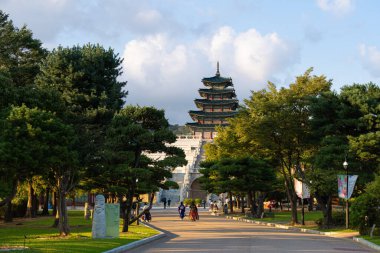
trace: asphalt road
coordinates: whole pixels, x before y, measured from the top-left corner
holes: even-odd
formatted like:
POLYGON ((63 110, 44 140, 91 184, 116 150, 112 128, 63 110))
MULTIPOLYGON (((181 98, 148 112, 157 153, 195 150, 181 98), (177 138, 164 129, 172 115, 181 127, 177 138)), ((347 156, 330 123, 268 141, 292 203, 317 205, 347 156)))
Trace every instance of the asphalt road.
POLYGON ((127 252, 143 253, 144 252, 150 253, 197 252, 235 252, 237 253, 250 252, 276 253, 283 252, 301 253, 306 252, 314 253, 325 252, 337 253, 350 252, 377 252, 353 241, 347 238, 336 238, 318 235, 297 232, 230 220, 220 217, 211 216, 208 212, 200 212, 200 220, 195 222, 187 220, 181 221, 178 216, 175 208, 163 210, 153 210, 152 215, 153 220, 151 223, 152 226, 166 233, 166 237, 160 239, 127 252))

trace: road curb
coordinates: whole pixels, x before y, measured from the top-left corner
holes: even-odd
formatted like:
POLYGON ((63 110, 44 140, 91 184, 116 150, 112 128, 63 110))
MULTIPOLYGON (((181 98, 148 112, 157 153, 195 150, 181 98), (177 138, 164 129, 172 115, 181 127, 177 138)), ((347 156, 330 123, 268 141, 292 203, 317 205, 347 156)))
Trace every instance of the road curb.
POLYGON ((362 238, 357 237, 353 237, 353 240, 357 242, 367 246, 373 249, 380 251, 380 246, 366 240, 362 238))
POLYGON ((159 234, 130 243, 107 251, 102 252, 105 253, 119 253, 123 252, 127 250, 133 249, 135 248, 146 244, 159 239, 166 236, 166 234, 148 225, 143 223, 146 226, 159 232, 159 234))
MULTIPOLYGON (((264 222, 260 221, 245 219, 245 218, 229 216, 224 216, 228 219, 236 220, 239 221, 261 225, 278 228, 283 229, 296 231, 306 233, 316 234, 328 236, 339 234, 338 232, 325 232, 309 229, 299 228, 291 226, 281 224, 264 222)), ((380 251, 380 246, 379 246, 364 239, 363 238, 353 237, 354 241, 380 251)))

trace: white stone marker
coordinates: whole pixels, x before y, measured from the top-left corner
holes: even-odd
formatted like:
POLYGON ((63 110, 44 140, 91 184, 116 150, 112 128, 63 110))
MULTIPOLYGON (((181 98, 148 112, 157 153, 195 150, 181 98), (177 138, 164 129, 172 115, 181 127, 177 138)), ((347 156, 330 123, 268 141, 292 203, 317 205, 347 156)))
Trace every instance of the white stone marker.
POLYGON ((92 225, 92 238, 105 238, 106 236, 106 225, 105 204, 105 199, 103 195, 97 195, 95 199, 95 203, 93 220, 92 225))

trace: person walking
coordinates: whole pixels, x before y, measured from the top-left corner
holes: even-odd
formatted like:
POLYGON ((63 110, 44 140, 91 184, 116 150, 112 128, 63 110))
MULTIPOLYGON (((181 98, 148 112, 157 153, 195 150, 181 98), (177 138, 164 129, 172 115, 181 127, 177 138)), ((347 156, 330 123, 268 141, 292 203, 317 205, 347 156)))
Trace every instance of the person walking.
POLYGON ((167 199, 165 197, 160 200, 162 201, 164 205, 164 209, 166 209, 167 199))
POLYGON ((205 210, 206 206, 206 201, 204 200, 202 200, 202 204, 205 210))
POLYGON ((180 204, 178 208, 179 215, 182 221, 184 219, 185 215, 186 208, 183 204, 183 202, 180 202, 180 204))
POLYGON ((169 208, 170 208, 171 200, 172 199, 168 199, 167 203, 168 207, 169 208))
POLYGON ((143 208, 144 215, 143 216, 143 220, 147 222, 151 222, 152 219, 151 214, 149 210, 149 206, 148 203, 145 202, 143 208))
POLYGON ((194 201, 193 201, 190 206, 190 210, 189 215, 190 220, 194 221, 199 220, 199 218, 197 206, 196 206, 194 201))

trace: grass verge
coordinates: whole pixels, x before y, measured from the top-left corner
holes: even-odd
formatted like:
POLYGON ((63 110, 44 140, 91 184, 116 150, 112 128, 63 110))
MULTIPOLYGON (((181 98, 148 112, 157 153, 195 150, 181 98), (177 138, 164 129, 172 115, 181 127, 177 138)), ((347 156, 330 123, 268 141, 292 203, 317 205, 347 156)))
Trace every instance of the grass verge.
MULTIPOLYGON (((295 225, 295 227, 317 230, 323 232, 333 232, 341 234, 350 233, 356 233, 359 231, 351 229, 347 229, 344 227, 337 227, 326 229, 322 229, 317 226, 314 221, 323 217, 322 212, 320 211, 315 211, 311 212, 305 212, 305 221, 306 225, 295 225)), ((266 222, 284 224, 288 224, 291 219, 291 213, 286 211, 280 212, 274 212, 274 218, 262 218, 264 219, 256 218, 252 218, 246 217, 242 214, 234 214, 231 216, 240 217, 244 217, 248 219, 266 222)), ((370 242, 380 246, 380 236, 375 236, 371 238, 370 236, 359 236, 362 238, 370 242)), ((298 212, 298 217, 300 220, 301 212, 298 212)))
POLYGON ((91 234, 91 220, 85 220, 83 217, 83 212, 77 211, 71 211, 69 214, 69 222, 71 230, 71 235, 64 238, 59 237, 57 229, 51 227, 53 221, 53 217, 43 217, 32 219, 24 219, 8 224, 0 224, 0 249, 10 247, 25 246, 30 249, 24 251, 29 253, 46 252, 75 253, 88 252, 94 253, 101 252, 145 238, 158 234, 158 232, 143 225, 130 225, 128 233, 120 233, 120 238, 112 239, 92 239, 91 234))
MULTIPOLYGON (((344 227, 335 227, 327 229, 322 229, 317 226, 315 222, 317 220, 323 217, 323 215, 322 211, 316 211, 308 212, 310 211, 305 211, 305 225, 301 225, 299 224, 295 225, 295 227, 316 230, 323 232, 351 233, 356 232, 357 232, 357 230, 347 229, 344 227)), ((289 211, 273 211, 274 217, 258 218, 251 218, 247 217, 247 219, 249 219, 266 222, 273 223, 283 224, 286 225, 290 224, 291 218, 291 212, 289 211)), ((298 215, 299 223, 301 220, 301 211, 298 211, 298 215)), ((233 216, 242 217, 246 217, 242 214, 236 214, 233 216)))
POLYGON ((370 242, 380 246, 380 236, 375 236, 371 238, 370 236, 362 236, 360 237, 370 242))

